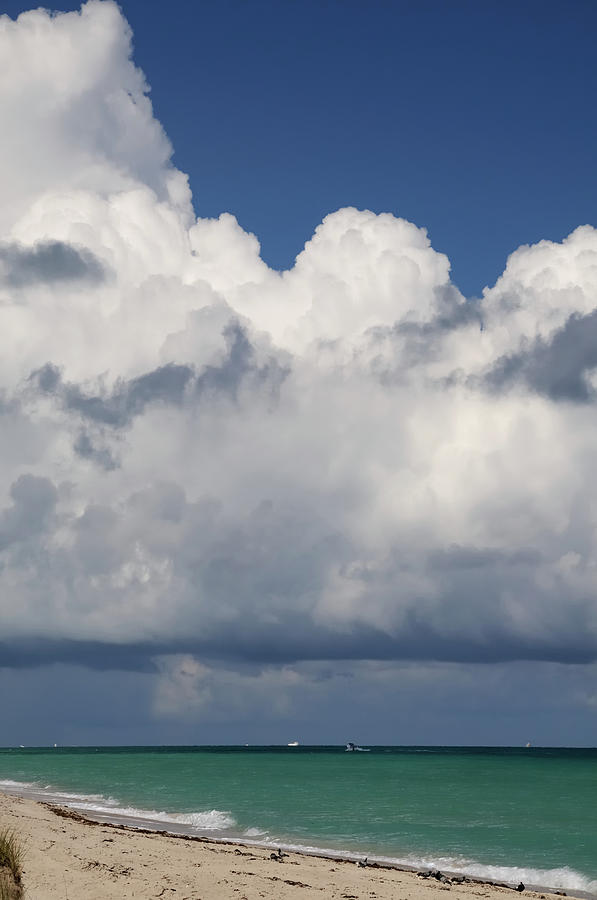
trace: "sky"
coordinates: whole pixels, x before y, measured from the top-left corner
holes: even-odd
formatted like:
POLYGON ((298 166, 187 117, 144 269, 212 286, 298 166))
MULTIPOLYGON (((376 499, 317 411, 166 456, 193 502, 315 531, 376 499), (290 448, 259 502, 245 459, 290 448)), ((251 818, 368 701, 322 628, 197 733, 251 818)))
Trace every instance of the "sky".
MULTIPOLYGON (((126 0, 120 5, 133 30, 134 58, 149 82, 154 110, 174 146, 173 164, 189 175, 197 214, 210 217, 232 211, 243 228, 258 235, 264 259, 274 268, 288 268, 326 214, 346 206, 389 212, 427 228, 434 247, 450 257, 454 282, 467 297, 478 296, 501 275, 508 255, 522 244, 547 239, 560 241, 580 224, 593 223, 597 194, 593 168, 597 128, 591 108, 597 85, 594 49, 597 9, 593 0, 524 0, 373 0, 367 3, 356 0, 171 0, 167 10, 154 0, 126 0)), ((4 0, 0 9, 13 18, 28 7, 17 0, 4 0)), ((74 6, 58 2, 51 7, 68 11, 74 6)))
POLYGON ((0 424, 0 688, 4 697, 0 744, 323 743, 597 745, 597 495, 593 475, 597 435, 597 259, 593 36, 597 13, 594 3, 233 2, 161 5, 95 0, 51 14, 8 1, 0 22, 0 424))

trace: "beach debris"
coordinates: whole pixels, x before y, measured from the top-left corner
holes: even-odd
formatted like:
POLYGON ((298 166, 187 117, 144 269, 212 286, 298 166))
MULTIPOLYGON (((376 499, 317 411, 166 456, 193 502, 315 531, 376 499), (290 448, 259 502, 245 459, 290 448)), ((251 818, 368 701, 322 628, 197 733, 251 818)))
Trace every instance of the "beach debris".
POLYGON ((525 886, 524 883, 520 882, 517 887, 516 889, 518 892, 522 892, 525 890, 525 886))
POLYGON ((83 869, 101 869, 114 878, 119 876, 126 877, 130 876, 132 869, 130 866, 126 867, 115 865, 110 866, 98 860, 92 860, 84 861, 83 869))
POLYGON ((270 853, 270 859, 280 862, 284 861, 283 860, 288 854, 284 853, 281 848, 278 848, 277 851, 270 853))
POLYGON ((367 867, 368 865, 368 858, 366 857, 362 860, 358 860, 357 862, 357 866, 360 867, 367 867))

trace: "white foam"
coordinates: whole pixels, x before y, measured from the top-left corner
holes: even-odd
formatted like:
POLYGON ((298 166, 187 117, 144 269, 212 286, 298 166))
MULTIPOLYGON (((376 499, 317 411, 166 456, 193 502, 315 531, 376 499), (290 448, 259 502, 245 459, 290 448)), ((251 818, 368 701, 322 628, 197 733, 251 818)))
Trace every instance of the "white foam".
POLYGON ((0 789, 10 789, 33 788, 40 786, 34 782, 25 782, 15 781, 8 779, 0 780, 0 789))
POLYGON ((118 801, 111 797, 106 797, 100 794, 83 794, 68 792, 57 791, 53 790, 51 785, 47 785, 45 789, 53 794, 52 796, 66 802, 80 802, 91 804, 95 802, 105 806, 114 807, 118 806, 118 801))
POLYGON ((177 813, 155 810, 149 810, 132 807, 124 807, 94 802, 77 802, 70 804, 77 809, 110 816, 136 820, 141 824, 149 822, 157 822, 167 824, 188 826, 199 831, 223 831, 236 826, 236 820, 227 812, 215 809, 185 813, 177 813))
POLYGON ((597 881, 589 878, 569 867, 545 868, 503 866, 483 864, 469 859, 449 857, 418 858, 412 857, 405 862, 418 868, 431 868, 452 871, 489 881, 500 881, 514 883, 522 882, 528 886, 537 886, 591 893, 597 893, 597 881))
POLYGON ((237 821, 228 812, 215 809, 195 811, 187 813, 179 813, 122 806, 117 799, 99 794, 84 794, 59 790, 49 785, 44 786, 34 782, 20 782, 9 780, 0 781, 0 788, 10 792, 19 793, 59 804, 85 812, 110 818, 125 819, 131 824, 141 827, 151 827, 152 822, 165 825, 182 826, 201 832, 223 832, 234 827, 237 821))
POLYGON ((542 886, 557 889, 579 890, 590 893, 597 893, 597 880, 593 880, 566 866, 554 868, 541 868, 487 865, 469 859, 456 857, 432 857, 428 858, 410 857, 405 862, 418 868, 431 868, 452 871, 491 881, 503 881, 513 883, 522 882, 526 885, 542 886))
POLYGON ((269 838, 254 843, 263 846, 274 845, 288 851, 294 851, 351 860, 360 860, 366 856, 370 862, 428 870, 440 870, 445 873, 462 874, 488 881, 505 882, 516 884, 523 882, 528 887, 537 887, 575 891, 580 891, 597 896, 597 881, 590 878, 566 866, 557 868, 544 869, 538 868, 486 865, 464 857, 424 856, 409 855, 397 857, 393 857, 342 850, 305 844, 287 843, 269 838))
MULTIPOLYGON (((217 809, 180 813, 120 806, 117 799, 99 794, 82 794, 58 791, 50 785, 43 786, 34 782, 21 782, 7 779, 0 781, 0 789, 44 799, 112 820, 125 818, 129 824, 149 828, 156 824, 210 833, 217 838, 219 833, 228 838, 235 836, 229 833, 238 824, 229 812, 217 809)), ((525 885, 562 890, 579 891, 597 895, 597 882, 567 866, 555 868, 538 868, 490 865, 481 863, 466 857, 408 855, 396 857, 369 854, 367 859, 384 864, 408 866, 417 869, 439 869, 445 872, 459 873, 484 880, 506 882, 516 884, 522 881, 525 885)), ((354 851, 281 841, 258 827, 246 828, 242 836, 258 846, 276 846, 287 850, 357 860, 366 855, 354 851)))
POLYGON ((597 894, 597 882, 567 866, 552 868, 540 868, 492 865, 480 863, 467 857, 427 856, 409 855, 401 858, 379 857, 368 857, 377 861, 408 866, 417 869, 438 869, 447 873, 451 872, 466 875, 488 881, 508 882, 514 884, 521 882, 528 886, 540 886, 545 888, 574 890, 597 894))

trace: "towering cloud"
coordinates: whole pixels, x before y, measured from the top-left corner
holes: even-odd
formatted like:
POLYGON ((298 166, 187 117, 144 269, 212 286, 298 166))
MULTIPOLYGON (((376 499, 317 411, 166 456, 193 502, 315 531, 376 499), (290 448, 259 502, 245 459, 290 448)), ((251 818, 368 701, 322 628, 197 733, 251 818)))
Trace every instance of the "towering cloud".
POLYGON ((226 213, 216 220, 195 219, 186 177, 170 163, 171 146, 153 115, 143 75, 131 61, 130 30, 112 0, 90 0, 77 12, 57 16, 38 10, 0 21, 1 196, 0 223, 0 630, 5 662, 19 665, 54 659, 101 667, 155 665, 165 674, 155 708, 173 705, 172 694, 194 679, 193 704, 208 703, 212 690, 206 665, 215 660, 233 670, 245 662, 278 665, 292 683, 286 664, 307 660, 590 661, 597 657, 597 488, 593 475, 597 425, 593 407, 597 385, 597 231, 584 225, 562 243, 518 248, 500 279, 477 300, 466 300, 450 281, 448 258, 432 249, 425 230, 392 216, 345 208, 326 217, 288 272, 272 271, 261 259, 258 241, 226 213))

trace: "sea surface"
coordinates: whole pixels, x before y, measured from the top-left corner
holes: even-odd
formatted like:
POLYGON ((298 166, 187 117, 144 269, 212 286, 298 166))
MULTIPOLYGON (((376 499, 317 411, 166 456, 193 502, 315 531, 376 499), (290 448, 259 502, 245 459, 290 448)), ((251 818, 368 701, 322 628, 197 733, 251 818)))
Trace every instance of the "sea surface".
POLYGON ((486 878, 597 894, 597 749, 385 747, 371 747, 370 752, 346 752, 344 747, 133 747, 111 748, 0 748, 0 790, 58 801, 97 817, 149 827, 292 848, 328 851, 357 858, 364 856, 410 865, 462 872, 486 878))

